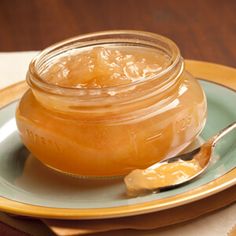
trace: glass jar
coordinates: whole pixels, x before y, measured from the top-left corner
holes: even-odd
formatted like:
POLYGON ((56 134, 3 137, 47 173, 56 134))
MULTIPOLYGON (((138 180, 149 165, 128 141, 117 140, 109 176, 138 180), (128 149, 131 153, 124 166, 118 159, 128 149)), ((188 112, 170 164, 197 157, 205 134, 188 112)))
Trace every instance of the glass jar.
POLYGON ((124 175, 137 168, 145 168, 165 158, 176 155, 191 143, 198 135, 204 127, 207 107, 204 93, 198 82, 184 68, 184 61, 175 43, 165 37, 151 33, 136 31, 105 31, 79 36, 56 44, 42 51, 30 64, 26 79, 31 88, 23 95, 16 112, 16 119, 19 132, 23 142, 36 158, 46 165, 58 171, 80 176, 88 176, 92 177, 124 175), (168 65, 153 76, 127 84, 100 88, 71 88, 49 83, 43 79, 42 74, 49 65, 56 62, 60 57, 80 52, 81 50, 98 46, 106 47, 111 46, 116 47, 136 47, 136 50, 147 48, 164 53, 168 59, 168 65))

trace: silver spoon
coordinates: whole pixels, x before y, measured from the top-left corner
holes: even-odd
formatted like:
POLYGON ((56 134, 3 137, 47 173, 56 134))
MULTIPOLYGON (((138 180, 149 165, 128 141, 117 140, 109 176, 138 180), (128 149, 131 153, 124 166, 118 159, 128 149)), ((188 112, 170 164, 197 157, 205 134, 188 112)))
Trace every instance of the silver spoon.
POLYGON ((203 144, 198 148, 190 152, 174 157, 161 161, 143 170, 134 170, 124 178, 127 189, 127 193, 132 196, 135 196, 158 190, 176 187, 192 180, 201 174, 206 170, 210 163, 213 156, 212 154, 216 145, 219 140, 231 131, 236 128, 236 122, 234 122, 228 126, 220 131, 215 135, 203 144), (192 167, 192 174, 186 174, 185 176, 182 170, 181 174, 181 178, 176 181, 176 178, 172 178, 175 180, 173 182, 169 181, 165 183, 165 178, 169 178, 173 173, 171 173, 172 168, 179 169, 181 172, 181 168, 186 168, 186 165, 188 165, 191 171, 192 167), (159 175, 159 177, 156 176, 159 175))

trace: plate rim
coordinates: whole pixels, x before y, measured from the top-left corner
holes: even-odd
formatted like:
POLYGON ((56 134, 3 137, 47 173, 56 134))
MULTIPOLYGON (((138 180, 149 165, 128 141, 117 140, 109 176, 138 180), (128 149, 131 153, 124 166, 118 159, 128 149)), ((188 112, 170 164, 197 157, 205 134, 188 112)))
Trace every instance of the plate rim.
POLYGON ((146 202, 129 205, 104 208, 79 209, 65 208, 57 208, 33 205, 12 200, 8 199, 4 197, 0 197, 0 210, 9 213, 13 214, 33 217, 37 218, 39 217, 51 219, 104 219, 124 217, 138 215, 160 211, 170 209, 200 200, 208 197, 220 192, 233 186, 236 184, 236 167, 223 176, 197 188, 177 195, 161 199, 158 199, 146 202))
MULTIPOLYGON (((133 205, 118 206, 102 208, 78 209, 80 208, 60 208, 40 206, 20 202, 6 198, 7 197, 0 196, 0 210, 6 212, 14 214, 34 217, 38 217, 58 219, 104 219, 121 217, 137 215, 159 211, 168 209, 183 205, 203 199, 222 191, 236 184, 236 167, 219 178, 216 179, 195 189, 173 196, 165 198, 152 200, 147 202, 132 204, 133 205)), ((4 104, 0 104, 0 109, 17 100, 27 88, 26 84, 24 81, 13 85, 5 89, 0 90, 0 94, 10 94, 8 102, 4 104), (9 93, 9 91, 14 91, 14 93, 9 93)), ((201 80, 221 86, 236 93, 236 84, 234 87, 219 83, 215 81, 209 80, 205 77, 201 80)), ((235 75, 236 77, 236 70, 233 68, 235 75)), ((226 66, 224 69, 228 69, 226 66)))

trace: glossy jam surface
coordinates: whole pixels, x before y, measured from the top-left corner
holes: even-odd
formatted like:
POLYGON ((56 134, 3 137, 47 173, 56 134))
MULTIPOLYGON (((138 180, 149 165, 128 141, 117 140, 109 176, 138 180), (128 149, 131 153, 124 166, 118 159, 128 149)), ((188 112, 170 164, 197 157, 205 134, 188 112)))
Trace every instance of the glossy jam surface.
POLYGON ((136 196, 148 193, 157 190, 162 187, 166 187, 171 186, 182 183, 186 181, 200 172, 208 165, 212 154, 212 144, 214 139, 210 140, 203 144, 199 152, 193 156, 193 159, 189 161, 179 160, 175 162, 168 163, 164 163, 160 165, 153 165, 152 168, 148 168, 143 170, 137 169, 133 171, 128 175, 124 179, 126 185, 127 191, 128 196, 136 196))
MULTIPOLYGON (((135 86, 131 86, 129 92, 124 93, 125 102, 119 103, 119 94, 112 94, 105 98, 110 102, 102 106, 103 98, 94 99, 92 95, 88 97, 87 101, 93 100, 94 106, 81 106, 80 96, 69 97, 62 95, 53 95, 41 89, 31 88, 22 98, 16 113, 17 126, 24 143, 33 154, 46 165, 63 172, 83 176, 113 176, 124 175, 135 169, 143 169, 163 159, 174 155, 182 150, 195 139, 204 125, 206 113, 206 103, 203 91, 197 81, 187 73, 183 72, 178 77, 176 82, 168 88, 163 89, 161 93, 157 93, 155 87, 159 80, 151 80, 145 88, 137 90, 135 86), (143 91, 147 92, 144 96, 143 91), (147 94, 150 89, 151 93, 147 94)), ((154 76, 171 62, 162 52, 139 47, 107 48, 100 47, 76 54, 64 56, 56 59, 48 66, 42 69, 42 79, 47 83, 70 88, 78 88, 86 93, 86 88, 95 88, 99 91, 110 86, 131 85, 138 80, 143 80, 145 76, 154 76)))
POLYGON ((43 77, 47 82, 66 87, 85 88, 100 88, 128 84, 138 80, 142 80, 155 75, 169 64, 169 59, 165 54, 160 51, 156 51, 148 49, 127 47, 114 48, 96 47, 87 51, 83 51, 78 54, 70 54, 61 58, 44 72, 43 77))
POLYGON ((132 171, 129 175, 125 177, 125 183, 127 188, 127 192, 129 196, 135 196, 139 195, 144 194, 151 191, 158 190, 158 188, 170 186, 180 183, 188 179, 198 173, 202 168, 197 160, 194 159, 190 161, 184 161, 180 160, 176 162, 168 163, 161 165, 154 169, 150 169, 140 170, 139 169, 132 171))

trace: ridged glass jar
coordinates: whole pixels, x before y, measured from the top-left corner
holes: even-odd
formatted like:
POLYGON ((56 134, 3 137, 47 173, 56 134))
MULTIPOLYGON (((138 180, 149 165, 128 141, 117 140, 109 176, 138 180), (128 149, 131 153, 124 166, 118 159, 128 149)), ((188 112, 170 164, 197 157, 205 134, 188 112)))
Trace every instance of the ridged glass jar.
POLYGON ((95 177, 106 176, 117 176, 126 174, 136 168, 145 168, 163 159, 177 154, 192 142, 198 135, 204 127, 207 107, 204 93, 197 80, 184 70, 184 61, 177 46, 170 40, 162 36, 147 32, 133 31, 107 31, 78 36, 53 45, 40 53, 30 64, 27 76, 27 81, 30 87, 21 99, 16 114, 17 125, 23 142, 36 158, 46 165, 59 171, 75 175, 95 177), (168 59, 168 65, 153 76, 142 79, 126 85, 121 85, 102 88, 68 88, 49 83, 43 79, 42 75, 47 66, 57 61, 60 57, 72 52, 80 53, 81 50, 98 46, 106 47, 110 46, 115 47, 136 47, 136 50, 148 48, 164 53, 168 59))

